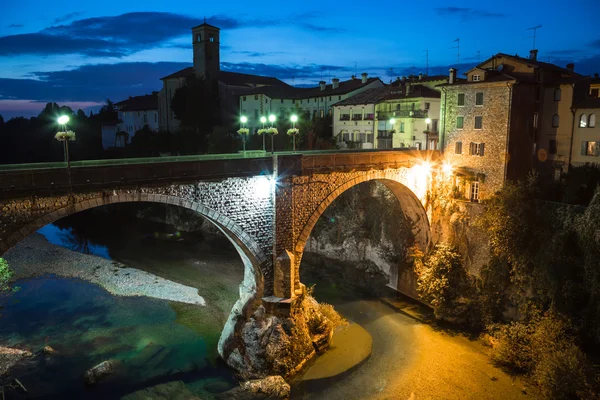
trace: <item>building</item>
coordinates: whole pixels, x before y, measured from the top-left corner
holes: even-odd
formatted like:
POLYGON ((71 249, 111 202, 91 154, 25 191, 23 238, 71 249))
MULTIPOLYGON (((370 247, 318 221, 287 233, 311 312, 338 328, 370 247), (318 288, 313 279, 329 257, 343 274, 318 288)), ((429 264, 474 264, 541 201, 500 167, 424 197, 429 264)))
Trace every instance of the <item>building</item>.
POLYGON ((421 75, 417 76, 404 77, 389 85, 365 91, 333 105, 333 134, 338 140, 340 147, 375 148, 393 148, 412 147, 433 149, 437 148, 437 138, 439 122, 440 95, 439 90, 435 90, 436 85, 442 84, 448 80, 448 76, 434 76, 430 77, 421 75))
POLYGON ((378 78, 368 78, 367 74, 363 73, 360 79, 354 76, 349 80, 341 81, 337 78, 333 78, 331 84, 321 81, 317 87, 307 88, 274 86, 266 87, 259 87, 240 97, 239 102, 241 115, 248 117, 248 128, 256 129, 262 126, 259 118, 273 114, 280 119, 286 119, 294 112, 308 113, 311 118, 328 116, 333 113, 332 106, 339 102, 371 89, 384 87, 383 82, 378 78))
POLYGON ((375 105, 375 114, 377 129, 377 148, 393 148, 414 147, 418 149, 424 149, 433 150, 438 148, 438 134, 440 114, 440 92, 416 81, 402 81, 390 88, 390 94, 375 105))
POLYGON ((340 101, 333 106, 333 116, 332 120, 333 134, 341 148, 346 148, 351 147, 356 148, 371 149, 376 148, 375 137, 376 139, 375 105, 391 93, 389 87, 385 86, 377 88, 370 89, 344 100, 340 101))
POLYGON ((593 78, 581 83, 581 93, 576 96, 573 107, 574 122, 573 127, 573 138, 571 148, 571 157, 570 162, 572 165, 579 166, 587 164, 600 164, 600 79, 597 73, 593 78))
POLYGON ((165 77, 161 78, 163 86, 158 95, 159 111, 158 119, 160 130, 173 131, 179 129, 179 122, 171 109, 171 102, 177 89, 185 85, 189 78, 194 77, 205 79, 214 92, 218 91, 221 117, 221 123, 225 125, 237 122, 239 114, 238 103, 238 96, 259 87, 267 87, 271 86, 289 88, 290 86, 276 78, 222 71, 220 69, 220 29, 205 22, 192 30, 193 66, 183 69, 165 77))
POLYGON ((441 147, 447 161, 453 164, 459 176, 457 193, 462 197, 476 201, 490 197, 508 180, 522 179, 535 167, 547 176, 559 176, 568 166, 571 132, 573 88, 583 77, 575 72, 573 63, 564 68, 537 60, 537 50, 532 50, 527 58, 499 53, 466 72, 467 79, 462 81, 456 79, 456 70, 451 69, 448 83, 441 85, 441 147))
POLYGON ((158 131, 159 127, 158 120, 158 95, 156 91, 151 94, 131 97, 127 99, 114 104, 117 111, 114 120, 103 123, 102 128, 102 142, 104 151, 112 147, 124 147, 131 142, 131 138, 140 130, 147 126, 151 131, 158 131))

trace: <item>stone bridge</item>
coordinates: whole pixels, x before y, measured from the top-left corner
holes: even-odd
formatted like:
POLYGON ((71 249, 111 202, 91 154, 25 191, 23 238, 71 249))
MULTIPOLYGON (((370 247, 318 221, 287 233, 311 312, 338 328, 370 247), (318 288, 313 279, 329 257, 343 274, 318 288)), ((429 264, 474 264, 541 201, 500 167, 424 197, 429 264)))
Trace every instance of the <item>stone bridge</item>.
MULTIPOLYGON (((430 242, 429 216, 424 206, 432 180, 428 164, 440 158, 436 151, 393 150, 389 151, 361 151, 288 153, 244 158, 237 156, 199 156, 74 162, 69 170, 62 163, 52 164, 7 165, 0 167, 0 256, 27 236, 45 225, 71 214, 87 209, 120 202, 157 202, 180 206, 196 211, 217 226, 234 245, 245 265, 244 281, 240 287, 240 296, 223 331, 218 350, 229 365, 238 370, 253 370, 245 377, 260 376, 260 366, 247 364, 263 362, 250 359, 248 340, 242 333, 244 325, 252 318, 256 321, 255 311, 262 305, 267 315, 285 317, 292 315, 305 290, 299 279, 299 269, 304 247, 314 226, 326 208, 344 191, 360 183, 373 180, 381 182, 395 194, 404 213, 413 221, 416 242, 425 250, 430 242)), ((286 365, 275 372, 290 374, 297 365, 286 365)), ((390 279, 390 286, 397 288, 397 274, 390 279)), ((257 359, 267 356, 255 355, 257 359)), ((296 364, 305 360, 294 360, 296 364)))

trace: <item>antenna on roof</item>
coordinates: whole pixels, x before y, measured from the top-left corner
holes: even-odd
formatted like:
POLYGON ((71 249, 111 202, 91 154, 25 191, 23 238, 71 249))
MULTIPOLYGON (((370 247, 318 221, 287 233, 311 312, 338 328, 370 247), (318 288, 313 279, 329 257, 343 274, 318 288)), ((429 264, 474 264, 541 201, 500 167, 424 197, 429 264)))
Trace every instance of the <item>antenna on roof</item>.
POLYGON ((424 50, 424 51, 426 54, 426 72, 425 74, 427 77, 428 73, 428 50, 424 50))
POLYGON ((204 24, 206 24, 206 17, 204 17, 204 24))
POLYGON ((478 63, 480 63, 481 54, 479 53, 481 53, 479 50, 476 52, 478 63))
POLYGON ((458 44, 455 46, 450 48, 456 48, 457 50, 457 65, 460 64, 460 40, 458 37, 457 39, 452 42, 456 42, 458 44))
POLYGON ((390 83, 392 83, 393 79, 393 68, 389 68, 390 83))
POLYGON ((355 68, 355 74, 353 75, 357 76, 357 63, 355 60, 354 64, 355 68))
POLYGON ((536 33, 537 29, 541 28, 542 26, 543 25, 539 25, 529 28, 525 29, 528 30, 533 30, 533 45, 532 49, 535 50, 536 48, 535 44, 536 40, 536 33))

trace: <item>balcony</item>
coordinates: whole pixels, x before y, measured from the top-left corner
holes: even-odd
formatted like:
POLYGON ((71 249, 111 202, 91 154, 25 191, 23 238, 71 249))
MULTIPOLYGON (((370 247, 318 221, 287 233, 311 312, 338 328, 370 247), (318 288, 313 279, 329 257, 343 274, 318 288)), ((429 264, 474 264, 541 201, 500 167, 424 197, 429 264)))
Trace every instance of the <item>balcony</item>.
POLYGON ((378 120, 383 120, 393 118, 428 118, 428 110, 394 110, 392 111, 380 111, 376 112, 378 120))
POLYGON ((363 117, 362 119, 362 114, 356 114, 352 116, 352 121, 362 121, 363 117))
POLYGON ((350 115, 348 114, 341 114, 340 117, 340 121, 349 121, 350 119, 350 115))

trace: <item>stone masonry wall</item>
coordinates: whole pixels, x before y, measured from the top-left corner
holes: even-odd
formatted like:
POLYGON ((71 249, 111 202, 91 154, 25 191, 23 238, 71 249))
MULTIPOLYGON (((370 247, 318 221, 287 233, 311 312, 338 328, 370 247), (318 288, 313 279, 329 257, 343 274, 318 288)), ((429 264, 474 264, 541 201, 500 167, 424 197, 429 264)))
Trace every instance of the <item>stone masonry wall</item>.
MULTIPOLYGON (((480 199, 487 199, 503 186, 507 153, 506 142, 507 144, 510 90, 505 83, 497 84, 482 84, 450 85, 445 87, 441 106, 445 113, 443 130, 445 130, 443 155, 445 159, 453 164, 458 171, 462 167, 476 174, 483 174, 483 179, 480 179, 479 192, 480 199), (484 143, 484 156, 479 156, 469 154, 471 142, 484 143), (483 116, 483 127, 479 130, 474 129, 475 116, 483 116), (475 106, 475 99, 478 92, 483 92, 483 106, 475 106), (464 106, 457 106, 458 93, 464 93, 465 97, 464 106), (464 129, 457 129, 457 116, 464 116, 464 129), (456 142, 462 142, 462 154, 455 154, 456 142)), ((464 194, 468 198, 467 187, 464 194)))

